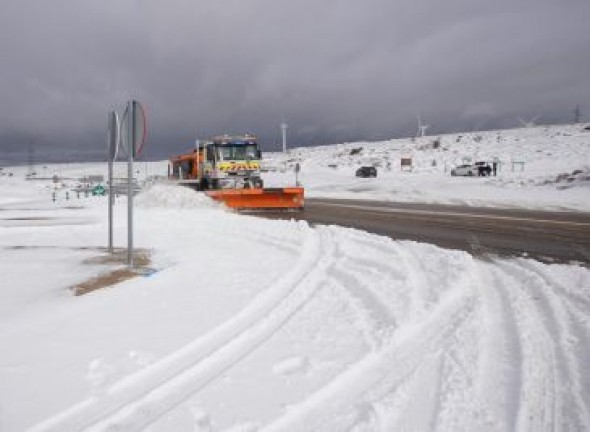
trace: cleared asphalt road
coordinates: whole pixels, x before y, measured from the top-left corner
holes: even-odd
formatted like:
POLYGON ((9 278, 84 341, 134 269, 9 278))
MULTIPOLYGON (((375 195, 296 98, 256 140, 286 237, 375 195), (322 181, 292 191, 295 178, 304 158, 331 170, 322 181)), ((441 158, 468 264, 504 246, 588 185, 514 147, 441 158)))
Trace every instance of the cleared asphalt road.
POLYGON ((547 262, 565 262, 574 261, 590 265, 590 213, 570 212, 556 212, 443 205, 331 199, 306 199, 304 211, 297 213, 267 213, 258 215, 270 218, 305 220, 312 224, 338 225, 355 228, 397 239, 413 240, 435 244, 446 248, 461 249, 479 256, 489 254, 509 256, 528 256, 547 262))

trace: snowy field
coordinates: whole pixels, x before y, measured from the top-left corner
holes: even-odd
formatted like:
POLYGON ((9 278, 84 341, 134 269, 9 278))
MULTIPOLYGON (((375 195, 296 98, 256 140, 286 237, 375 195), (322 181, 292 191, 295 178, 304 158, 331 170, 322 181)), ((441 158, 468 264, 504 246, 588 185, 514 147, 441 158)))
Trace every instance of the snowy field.
MULTIPOLYGON (((157 185, 139 194, 135 212, 135 245, 150 255, 144 274, 79 297, 71 294, 74 286, 125 267, 124 263, 105 260, 107 239, 106 197, 79 197, 72 191, 76 177, 105 173, 104 164, 39 166, 37 177, 65 177, 58 185, 49 180, 24 180, 29 168, 4 168, 0 183, 0 431, 146 430, 151 431, 590 431, 590 271, 582 265, 549 265, 528 259, 476 259, 467 253, 409 241, 397 241, 355 230, 329 226, 309 227, 306 223, 262 219, 238 215, 185 188, 157 185)), ((590 133, 575 125, 462 135, 442 136, 439 148, 432 148, 433 138, 336 145, 269 155, 266 185, 287 185, 295 182, 292 166, 299 161, 306 195, 589 211, 590 133), (466 159, 489 160, 495 156, 503 162, 497 177, 474 178, 450 177, 450 167, 466 159), (354 177, 357 166, 379 164, 377 180, 354 177), (398 166, 400 156, 413 158, 413 172, 402 172, 398 166)), ((115 246, 126 246, 126 197, 118 197, 115 209, 115 246)), ((166 163, 136 163, 138 178, 166 174, 166 163)))

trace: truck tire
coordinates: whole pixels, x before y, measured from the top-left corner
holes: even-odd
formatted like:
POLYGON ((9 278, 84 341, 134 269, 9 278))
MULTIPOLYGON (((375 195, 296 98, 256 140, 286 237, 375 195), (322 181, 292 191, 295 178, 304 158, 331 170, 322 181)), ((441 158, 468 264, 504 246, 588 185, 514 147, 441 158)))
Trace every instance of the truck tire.
POLYGON ((262 189, 263 187, 263 181, 261 178, 257 177, 258 178, 254 178, 251 180, 252 186, 253 188, 258 189, 262 189))

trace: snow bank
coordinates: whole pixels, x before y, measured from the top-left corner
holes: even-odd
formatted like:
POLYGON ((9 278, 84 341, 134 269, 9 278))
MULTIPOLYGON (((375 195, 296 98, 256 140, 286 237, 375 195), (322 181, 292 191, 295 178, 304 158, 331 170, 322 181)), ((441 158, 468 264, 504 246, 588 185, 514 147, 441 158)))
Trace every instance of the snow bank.
POLYGON ((136 202, 137 206, 147 208, 159 207, 162 208, 192 208, 223 208, 223 206, 202 193, 197 192, 187 187, 171 184, 157 183, 141 192, 137 197, 136 202))

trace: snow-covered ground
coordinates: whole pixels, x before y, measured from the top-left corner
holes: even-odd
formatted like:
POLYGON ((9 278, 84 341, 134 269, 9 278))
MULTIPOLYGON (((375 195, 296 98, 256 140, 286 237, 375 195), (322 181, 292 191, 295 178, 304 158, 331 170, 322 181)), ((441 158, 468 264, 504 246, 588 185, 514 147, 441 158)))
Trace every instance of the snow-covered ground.
MULTIPOLYGON (((106 198, 79 196, 46 180, 25 180, 26 166, 0 178, 0 431, 148 430, 153 431, 359 431, 590 430, 590 270, 580 265, 549 265, 527 259, 476 259, 467 253, 408 241, 398 241, 332 225, 313 228, 302 222, 265 220, 236 214, 187 189, 158 184, 138 195, 135 213, 135 245, 150 253, 149 272, 79 297, 72 294, 73 286, 126 266, 106 259, 107 213, 106 198)), ((279 172, 299 160, 307 195, 588 210, 590 132, 576 132, 573 126, 484 133, 478 144, 470 137, 443 136, 440 148, 419 150, 422 141, 401 140, 294 150, 288 155, 269 154, 269 166, 279 169, 265 174, 267 185, 294 183, 293 171, 279 172), (451 178, 450 165, 468 157, 479 160, 498 156, 504 163, 496 178, 451 178), (353 177, 358 164, 382 164, 377 180, 353 177), (411 154, 414 172, 400 172, 399 157, 411 154), (510 161, 525 162, 523 171, 511 171, 510 161), (350 156, 350 149, 361 147, 360 154, 350 156)), ((104 165, 83 164, 40 167, 38 176, 74 177, 105 172, 104 165)), ((115 246, 126 246, 126 198, 118 197, 115 209, 115 246)), ((166 163, 136 164, 138 178, 166 173, 166 163)))

